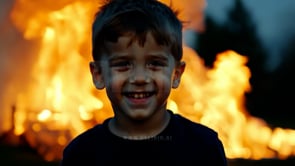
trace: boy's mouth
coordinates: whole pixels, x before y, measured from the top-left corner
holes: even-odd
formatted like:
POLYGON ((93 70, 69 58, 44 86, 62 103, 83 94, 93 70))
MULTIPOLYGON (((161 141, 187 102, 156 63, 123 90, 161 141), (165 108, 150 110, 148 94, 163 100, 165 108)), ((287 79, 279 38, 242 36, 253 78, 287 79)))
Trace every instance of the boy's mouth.
POLYGON ((155 94, 154 92, 124 92, 123 95, 129 98, 138 99, 142 99, 147 98, 155 94))

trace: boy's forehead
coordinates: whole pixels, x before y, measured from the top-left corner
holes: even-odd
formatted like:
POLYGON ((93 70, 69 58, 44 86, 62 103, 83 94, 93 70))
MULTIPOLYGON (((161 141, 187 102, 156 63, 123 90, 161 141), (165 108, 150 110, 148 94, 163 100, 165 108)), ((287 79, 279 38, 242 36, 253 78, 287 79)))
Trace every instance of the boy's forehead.
POLYGON ((133 39, 129 36, 121 36, 118 40, 117 42, 106 42, 106 52, 103 54, 107 57, 104 57, 108 59, 112 57, 120 57, 137 56, 154 57, 170 59, 170 57, 173 58, 170 47, 165 45, 161 45, 157 44, 152 35, 147 35, 147 39, 145 43, 142 45, 139 44, 138 40, 131 41, 133 39))
POLYGON ((110 49, 118 48, 123 49, 129 48, 130 47, 135 44, 136 45, 137 45, 140 47, 146 47, 153 48, 159 50, 165 50, 171 48, 167 45, 161 44, 157 42, 151 32, 149 32, 143 36, 137 36, 136 34, 132 33, 126 33, 123 35, 119 36, 116 42, 106 41, 105 42, 106 46, 110 49))

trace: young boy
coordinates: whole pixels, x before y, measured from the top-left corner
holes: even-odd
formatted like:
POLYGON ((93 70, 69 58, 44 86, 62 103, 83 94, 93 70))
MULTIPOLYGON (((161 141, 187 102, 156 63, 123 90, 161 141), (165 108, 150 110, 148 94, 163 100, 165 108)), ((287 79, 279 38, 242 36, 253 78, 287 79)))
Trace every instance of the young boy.
POLYGON ((222 143, 219 139, 216 132, 200 124, 191 121, 166 109, 167 102, 171 89, 179 86, 182 74, 185 68, 185 64, 182 60, 182 23, 177 19, 177 15, 167 6, 155 0, 112 0, 103 6, 97 14, 93 26, 93 56, 94 62, 90 62, 90 69, 95 87, 100 90, 105 88, 115 116, 110 118, 88 130, 77 137, 65 148, 61 165, 65 166, 80 165, 86 166, 113 165, 117 163, 121 165, 156 165, 160 162, 166 165, 197 165, 201 164, 211 166, 223 166, 227 165, 226 159, 222 143))

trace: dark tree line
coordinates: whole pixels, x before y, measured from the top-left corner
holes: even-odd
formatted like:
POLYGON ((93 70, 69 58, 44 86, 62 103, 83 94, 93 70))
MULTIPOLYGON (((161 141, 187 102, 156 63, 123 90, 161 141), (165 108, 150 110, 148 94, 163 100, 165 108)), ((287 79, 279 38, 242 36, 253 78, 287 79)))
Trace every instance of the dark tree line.
POLYGON ((272 95, 267 96, 267 98, 271 104, 269 109, 272 109, 276 118, 282 121, 285 126, 292 126, 292 128, 295 128, 294 116, 295 108, 295 52, 295 32, 290 36, 292 36, 285 48, 281 51, 282 61, 279 66, 271 75, 272 89, 271 88, 272 95))
POLYGON ((252 89, 248 94, 245 94, 246 100, 246 106, 249 113, 255 116, 265 117, 267 119, 275 120, 279 114, 282 118, 288 115, 288 111, 294 111, 294 108, 286 108, 291 105, 293 97, 289 98, 287 96, 283 97, 283 93, 287 91, 289 95, 294 94, 294 89, 295 83, 292 79, 292 73, 295 77, 295 56, 295 52, 293 47, 295 43, 295 38, 285 50, 288 54, 279 68, 275 72, 271 73, 266 69, 266 62, 267 54, 256 32, 256 25, 253 21, 249 11, 245 7, 242 0, 235 0, 234 6, 228 12, 228 16, 227 21, 221 24, 216 23, 211 17, 207 16, 205 20, 206 28, 205 32, 198 34, 197 40, 195 48, 198 53, 204 60, 206 67, 212 67, 217 54, 229 49, 235 51, 243 56, 247 56, 248 60, 247 66, 250 68, 251 74, 250 82, 252 89))

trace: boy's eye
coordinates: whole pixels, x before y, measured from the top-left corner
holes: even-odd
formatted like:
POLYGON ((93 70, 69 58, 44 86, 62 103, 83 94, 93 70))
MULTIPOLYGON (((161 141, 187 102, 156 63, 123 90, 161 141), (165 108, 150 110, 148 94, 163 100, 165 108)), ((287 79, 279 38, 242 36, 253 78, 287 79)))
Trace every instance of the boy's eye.
POLYGON ((167 65, 167 63, 163 61, 159 60, 152 60, 147 63, 147 67, 152 68, 154 68, 163 67, 167 65))
POLYGON ((114 61, 116 62, 111 62, 110 66, 120 71, 124 71, 127 70, 132 67, 132 63, 129 61, 114 61))

